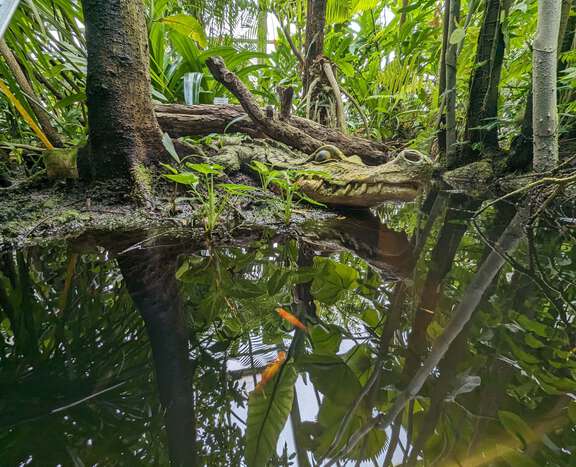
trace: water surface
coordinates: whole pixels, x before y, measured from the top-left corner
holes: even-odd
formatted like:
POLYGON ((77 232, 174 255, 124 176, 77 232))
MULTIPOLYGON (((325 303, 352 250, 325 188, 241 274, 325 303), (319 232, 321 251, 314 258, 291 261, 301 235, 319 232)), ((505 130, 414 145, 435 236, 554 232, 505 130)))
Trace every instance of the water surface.
POLYGON ((455 310, 515 211, 511 205, 500 206, 471 219, 479 204, 457 195, 441 194, 433 204, 384 207, 376 217, 349 215, 323 225, 302 225, 300 236, 260 229, 223 243, 211 244, 160 232, 86 236, 82 239, 4 253, 0 258, 0 465, 82 466, 191 465, 225 466, 416 465, 461 466, 574 465, 576 407, 574 303, 574 228, 560 219, 544 219, 530 232, 489 286, 471 317, 414 397, 408 398, 398 416, 387 426, 373 426, 378 417, 384 417, 414 380, 437 339, 444 334, 455 310), (278 371, 255 391, 263 372, 272 365, 278 371), (298 318, 305 330, 276 312, 279 307, 298 318))

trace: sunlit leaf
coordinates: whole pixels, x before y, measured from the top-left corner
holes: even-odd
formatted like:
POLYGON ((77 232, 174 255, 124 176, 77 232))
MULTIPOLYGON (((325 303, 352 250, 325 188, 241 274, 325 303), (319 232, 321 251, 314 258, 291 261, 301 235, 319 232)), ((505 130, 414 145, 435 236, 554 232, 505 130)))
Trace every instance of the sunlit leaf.
POLYGON ((207 47, 207 39, 202 24, 195 18, 188 15, 181 14, 179 15, 169 16, 161 19, 158 21, 171 28, 178 33, 196 41, 201 47, 207 47))
POLYGON ((197 184, 199 180, 195 174, 191 172, 183 172, 176 174, 164 174, 163 176, 166 178, 179 184, 193 186, 197 184))
POLYGON ((276 448, 279 436, 286 422, 292 407, 294 396, 294 387, 297 377, 297 373, 291 364, 286 364, 262 392, 251 392, 248 401, 248 412, 246 432, 246 462, 248 467, 263 467, 267 465, 269 459, 276 448))

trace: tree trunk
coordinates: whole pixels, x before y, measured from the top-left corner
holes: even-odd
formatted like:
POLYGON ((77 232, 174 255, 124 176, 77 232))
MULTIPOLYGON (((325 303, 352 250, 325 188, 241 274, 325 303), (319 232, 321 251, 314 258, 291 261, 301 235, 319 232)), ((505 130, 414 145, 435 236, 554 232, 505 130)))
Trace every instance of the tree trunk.
POLYGON ((470 92, 465 135, 467 146, 464 157, 470 161, 478 158, 480 151, 493 149, 498 151, 498 126, 496 122, 498 107, 498 90, 504 56, 505 43, 500 20, 502 12, 506 10, 506 5, 502 5, 501 0, 486 0, 484 17, 479 36, 475 65, 470 84, 470 92))
MULTIPOLYGON (((267 22, 268 10, 267 6, 267 2, 260 0, 258 3, 257 30, 257 48, 258 52, 263 53, 267 52, 268 31, 267 22)), ((264 58, 258 58, 258 63, 262 64, 266 63, 264 58)))
POLYGON ((149 192, 149 181, 144 168, 153 160, 157 160, 165 154, 161 142, 162 134, 154 115, 151 97, 151 84, 148 66, 149 56, 144 9, 141 0, 83 0, 88 58, 87 83, 87 95, 89 130, 89 149, 90 175, 95 178, 132 178, 140 194, 145 195, 149 192))
POLYGON ((444 5, 444 15, 443 28, 442 47, 440 61, 438 98, 440 110, 438 131, 437 134, 440 155, 446 155, 446 131, 445 127, 446 121, 445 109, 446 89, 446 55, 448 47, 448 43, 450 23, 450 0, 445 0, 444 5))
POLYGON ((534 153, 533 168, 537 171, 545 171, 554 168, 558 163, 558 125, 557 102, 557 53, 561 14, 561 3, 557 0, 539 0, 538 5, 538 28, 534 43, 533 60, 533 149, 534 153))
POLYGON ((51 144, 56 147, 60 147, 63 145, 59 135, 55 128, 51 124, 48 112, 42 106, 32 87, 23 72, 16 58, 8 46, 4 39, 0 39, 0 55, 2 55, 7 65, 10 69, 15 80, 20 87, 36 116, 39 124, 51 144))
POLYGON ((308 0, 307 5, 307 11, 306 34, 304 63, 303 78, 303 82, 304 96, 308 93, 315 74, 319 77, 319 73, 313 73, 313 66, 316 60, 323 55, 324 49, 324 35, 327 0, 308 0))
MULTIPOLYGON (((447 165, 451 166, 455 165, 458 153, 456 143, 457 138, 456 117, 456 94, 457 62, 457 44, 450 44, 449 41, 445 59, 446 67, 446 85, 445 94, 446 116, 446 131, 445 135, 446 139, 446 157, 447 165)), ((460 15, 460 0, 451 0, 450 5, 448 34, 448 38, 452 37, 452 33, 456 30, 460 15)))
MULTIPOLYGON (((512 143, 510 157, 508 161, 508 167, 513 170, 531 168, 533 159, 533 100, 532 81, 527 95, 524 115, 520 132, 515 138, 512 143)), ((564 52, 569 51, 572 47, 576 25, 576 16, 570 16, 572 0, 564 0, 562 3, 560 26, 558 36, 558 47, 560 52, 564 52)), ((566 65, 566 64, 558 60, 557 65, 557 75, 560 76, 566 65)), ((558 98, 562 99, 562 92, 558 98)))

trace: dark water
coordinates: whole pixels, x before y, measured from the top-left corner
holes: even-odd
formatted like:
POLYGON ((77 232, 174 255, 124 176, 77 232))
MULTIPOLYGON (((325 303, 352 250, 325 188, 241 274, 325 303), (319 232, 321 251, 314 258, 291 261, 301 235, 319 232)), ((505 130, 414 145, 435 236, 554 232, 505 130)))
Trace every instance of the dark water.
POLYGON ((515 213, 509 205, 488 210, 472 222, 469 216, 479 205, 459 197, 442 195, 432 204, 385 207, 376 218, 341 219, 330 224, 301 226, 304 237, 259 230, 214 247, 169 234, 93 235, 75 241, 5 253, 0 258, 0 465, 81 466, 196 465, 222 466, 419 465, 458 466, 576 466, 576 381, 574 228, 560 218, 544 219, 524 239, 492 281, 477 272, 490 256, 493 245, 515 213), (253 391, 264 369, 271 364, 277 371, 267 383, 253 391), (282 306, 307 327, 302 330, 274 310, 282 306), (472 314, 455 333, 451 322, 464 311, 472 314), (481 290, 479 305, 470 306, 470 290, 481 290), (450 338, 447 352, 435 345, 450 338))

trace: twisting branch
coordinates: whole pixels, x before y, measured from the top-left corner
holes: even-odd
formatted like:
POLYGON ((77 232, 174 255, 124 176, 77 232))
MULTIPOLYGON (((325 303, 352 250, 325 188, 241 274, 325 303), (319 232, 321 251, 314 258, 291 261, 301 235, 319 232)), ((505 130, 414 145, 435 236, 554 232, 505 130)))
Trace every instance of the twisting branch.
POLYGON ((300 130, 286 123, 268 119, 257 104, 254 97, 245 85, 236 75, 226 68, 224 61, 221 57, 212 57, 206 60, 206 64, 216 80, 222 84, 233 94, 237 97, 244 110, 259 128, 266 135, 283 143, 297 148, 307 153, 312 153, 325 144, 300 130))
POLYGON ((342 99, 341 94, 340 88, 338 84, 331 65, 328 61, 324 60, 322 66, 324 73, 332 89, 334 95, 336 107, 336 115, 338 128, 344 133, 346 132, 346 123, 344 113, 344 107, 342 99))

